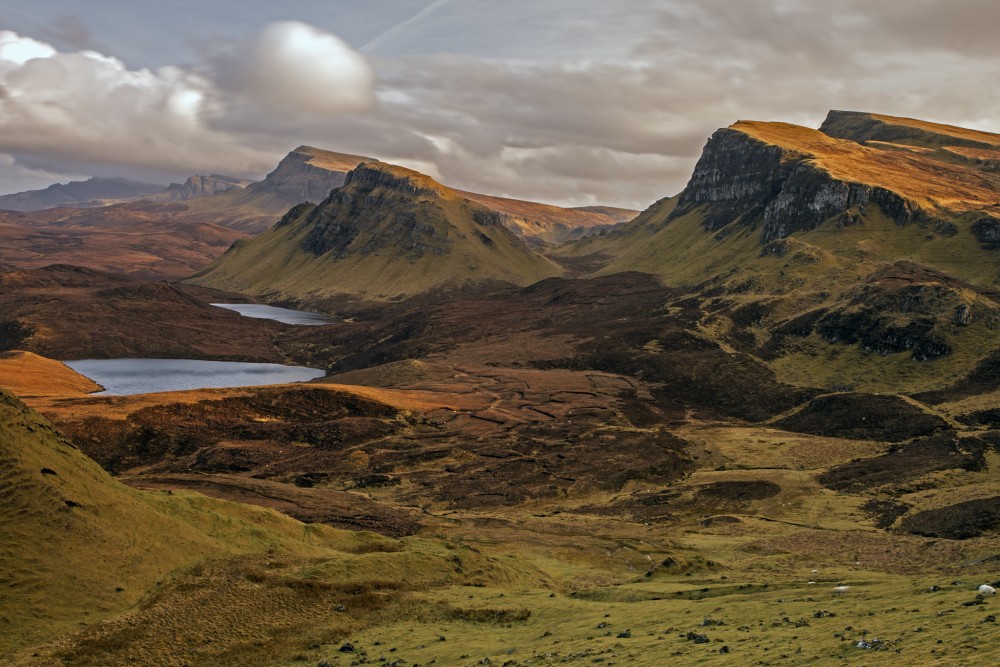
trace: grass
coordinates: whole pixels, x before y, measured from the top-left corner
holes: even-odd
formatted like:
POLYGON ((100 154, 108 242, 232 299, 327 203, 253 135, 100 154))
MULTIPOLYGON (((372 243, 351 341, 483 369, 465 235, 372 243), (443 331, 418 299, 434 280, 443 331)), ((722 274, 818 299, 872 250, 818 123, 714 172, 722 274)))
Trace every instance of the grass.
MULTIPOLYGON (((2 589, 4 665, 314 665, 322 662, 345 667, 360 660, 443 665, 510 664, 760 664, 988 664, 1000 657, 992 645, 994 600, 976 606, 973 585, 994 578, 991 563, 967 564, 997 552, 990 536, 958 542, 884 533, 860 508, 870 496, 832 493, 815 482, 823 470, 878 451, 877 443, 787 433, 765 426, 693 422, 678 430, 699 455, 699 470, 665 489, 634 482, 622 490, 535 501, 511 508, 458 511, 428 507, 421 535, 400 540, 300 524, 275 513, 189 494, 143 493, 120 485, 51 432, 43 420, 8 398, 3 416, 7 484, 24 492, 4 495, 5 534, 15 536, 0 549, 8 583, 2 589), (595 515, 588 510, 663 490, 674 494, 669 518, 648 522, 621 512, 595 515), (705 496, 703 490, 723 482, 767 482, 779 487, 775 495, 750 502, 705 496), (81 503, 79 508, 52 509, 66 497, 81 503), (704 523, 722 513, 733 521, 704 523), (845 595, 832 591, 840 583, 851 586, 845 595), (877 638, 874 649, 856 645, 877 638)), ((914 491, 900 499, 925 509, 996 490, 996 455, 986 471, 934 473, 935 490, 914 491)), ((387 502, 409 490, 393 486, 377 492, 387 502)))

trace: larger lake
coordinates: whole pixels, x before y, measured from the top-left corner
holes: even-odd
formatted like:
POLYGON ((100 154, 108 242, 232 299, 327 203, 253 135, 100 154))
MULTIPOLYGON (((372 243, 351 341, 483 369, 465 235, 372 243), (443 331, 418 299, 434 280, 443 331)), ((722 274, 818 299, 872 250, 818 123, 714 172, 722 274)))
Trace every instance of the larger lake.
POLYGON ((227 362, 184 359, 108 359, 104 360, 83 360, 63 362, 69 367, 104 387, 104 395, 122 395, 208 388, 220 388, 303 382, 325 376, 325 371, 313 368, 264 363, 227 362))
POLYGON ((220 303, 212 303, 210 305, 234 311, 246 317, 273 320, 294 325, 317 326, 328 324, 337 320, 324 314, 283 308, 258 304, 220 303))

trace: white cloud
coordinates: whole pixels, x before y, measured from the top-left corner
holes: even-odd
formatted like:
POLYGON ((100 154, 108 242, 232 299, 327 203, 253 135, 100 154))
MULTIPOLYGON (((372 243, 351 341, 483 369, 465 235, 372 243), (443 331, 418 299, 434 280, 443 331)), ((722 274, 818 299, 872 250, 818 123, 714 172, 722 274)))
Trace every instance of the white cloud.
POLYGON ((374 75, 366 59, 335 35, 299 21, 281 21, 270 24, 254 39, 236 51, 237 59, 231 59, 225 64, 229 70, 227 79, 234 84, 232 92, 248 96, 250 102, 264 105, 272 110, 311 114, 331 114, 366 110, 373 102, 374 75))
POLYGON ((0 34, 0 62, 5 64, 22 65, 32 58, 45 58, 50 57, 56 53, 55 49, 49 45, 30 38, 21 36, 11 31, 3 30, 0 34))
POLYGON ((296 142, 280 132, 269 141, 247 142, 246 137, 227 127, 235 119, 266 110, 266 116, 316 120, 366 108, 372 102, 373 75, 365 60, 333 35, 297 22, 280 22, 267 26, 260 34, 237 47, 243 57, 230 63, 227 73, 166 66, 155 69, 130 69, 119 59, 90 50, 62 54, 48 44, 8 31, 0 31, 0 152, 15 159, 4 171, 22 175, 3 184, 8 192, 32 173, 94 173, 165 179, 196 171, 262 175, 296 142))

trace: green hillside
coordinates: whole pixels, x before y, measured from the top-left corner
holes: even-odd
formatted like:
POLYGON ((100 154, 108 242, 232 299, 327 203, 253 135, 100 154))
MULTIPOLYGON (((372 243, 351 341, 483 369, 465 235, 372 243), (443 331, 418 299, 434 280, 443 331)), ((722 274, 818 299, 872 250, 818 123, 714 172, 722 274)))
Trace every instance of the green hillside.
POLYGON ((337 295, 349 295, 371 300, 388 300, 431 290, 501 284, 525 285, 563 273, 559 266, 535 252, 505 226, 501 214, 472 202, 417 172, 379 162, 367 162, 350 173, 345 184, 319 205, 296 205, 274 228, 254 239, 239 242, 214 264, 191 279, 197 284, 275 298, 302 300, 337 295))

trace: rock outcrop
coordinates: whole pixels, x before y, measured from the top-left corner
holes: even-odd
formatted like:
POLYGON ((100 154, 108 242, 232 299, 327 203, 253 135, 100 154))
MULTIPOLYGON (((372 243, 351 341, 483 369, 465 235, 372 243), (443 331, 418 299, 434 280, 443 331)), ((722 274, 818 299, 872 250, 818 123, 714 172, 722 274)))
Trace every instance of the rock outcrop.
POLYGON ((986 245, 995 243, 993 225, 1000 224, 1000 176, 986 166, 954 151, 993 149, 1000 145, 998 136, 903 119, 833 111, 820 131, 783 123, 740 122, 716 132, 708 142, 688 184, 669 219, 673 220, 699 209, 703 216, 702 227, 721 239, 746 226, 758 231, 762 245, 832 221, 841 226, 855 225, 876 208, 898 225, 927 224, 935 234, 955 235, 965 216, 974 215, 980 220, 972 231, 986 245), (935 145, 935 151, 919 144, 935 145))
POLYGON ((266 193, 280 197, 289 202, 289 205, 306 201, 317 203, 325 199, 332 189, 344 186, 347 174, 360 163, 371 158, 320 150, 307 146, 300 146, 288 154, 264 180, 247 187, 248 191, 255 193, 266 193))
POLYGON ((185 201, 199 197, 211 195, 237 188, 241 189, 252 183, 244 179, 215 174, 211 175, 192 175, 183 184, 173 183, 163 191, 144 198, 150 201, 163 203, 185 201))

